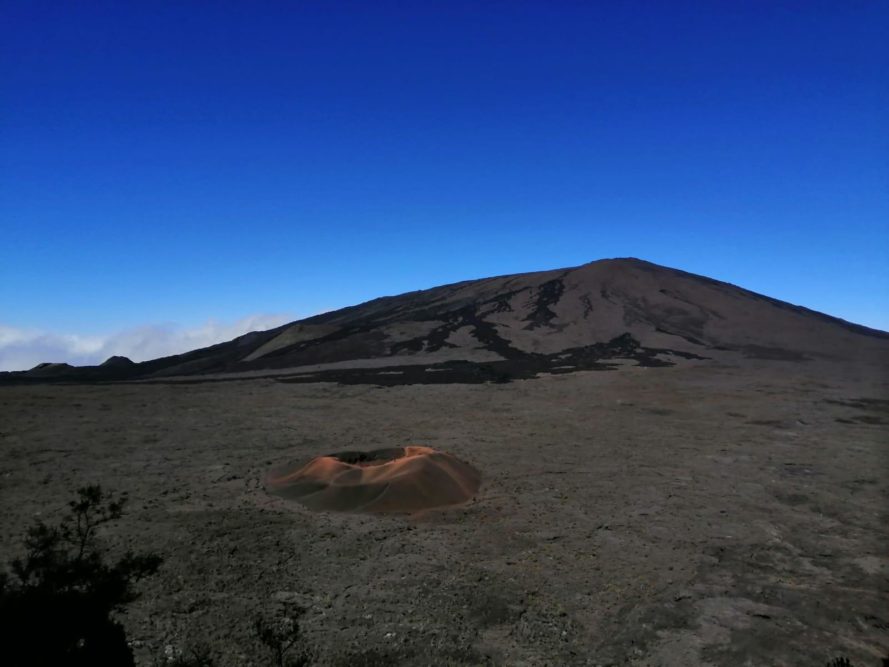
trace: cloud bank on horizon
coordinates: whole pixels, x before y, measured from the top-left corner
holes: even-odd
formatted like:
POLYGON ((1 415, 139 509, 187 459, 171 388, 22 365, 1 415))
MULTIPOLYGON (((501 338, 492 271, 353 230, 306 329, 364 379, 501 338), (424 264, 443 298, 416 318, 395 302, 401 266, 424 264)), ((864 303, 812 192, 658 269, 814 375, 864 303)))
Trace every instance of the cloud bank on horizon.
POLYGON ((271 329, 296 319, 292 314, 252 314, 231 322, 223 322, 211 319, 202 324, 191 327, 174 324, 150 324, 98 335, 71 334, 19 328, 0 324, 0 371, 13 371, 26 370, 44 362, 63 362, 75 365, 93 365, 101 363, 111 356, 125 356, 137 362, 186 352, 229 340, 249 332, 271 329))

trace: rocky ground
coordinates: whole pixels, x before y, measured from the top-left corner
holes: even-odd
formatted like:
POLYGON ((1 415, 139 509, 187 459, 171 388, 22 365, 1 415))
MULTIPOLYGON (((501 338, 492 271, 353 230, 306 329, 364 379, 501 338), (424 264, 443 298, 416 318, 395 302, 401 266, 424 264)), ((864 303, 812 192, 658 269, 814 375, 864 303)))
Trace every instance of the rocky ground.
POLYGON ((256 614, 278 619, 305 607, 300 624, 319 665, 822 665, 842 655, 859 667, 878 666, 889 653, 889 555, 886 524, 889 490, 889 378, 884 369, 818 362, 685 360, 675 367, 589 371, 500 384, 367 385, 295 384, 266 379, 196 384, 54 385, 0 386, 0 556, 5 561, 20 552, 23 532, 37 517, 52 521, 79 486, 93 483, 130 494, 129 512, 102 536, 111 549, 153 549, 166 559, 159 573, 142 585, 143 597, 122 617, 140 664, 151 665, 203 643, 218 665, 270 665, 252 630, 256 614), (485 475, 481 492, 469 506, 415 517, 315 513, 265 493, 260 480, 270 465, 336 451, 411 445, 429 445, 467 460, 485 475))

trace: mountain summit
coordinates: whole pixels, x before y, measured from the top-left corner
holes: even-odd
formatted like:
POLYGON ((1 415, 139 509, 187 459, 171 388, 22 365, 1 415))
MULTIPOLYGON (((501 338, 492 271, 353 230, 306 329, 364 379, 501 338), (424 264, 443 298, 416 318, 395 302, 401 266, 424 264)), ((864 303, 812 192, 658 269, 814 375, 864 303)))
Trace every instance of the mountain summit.
POLYGON ((727 355, 738 358, 804 362, 815 359, 888 359, 889 335, 708 278, 630 258, 602 260, 572 268, 472 280, 375 300, 294 322, 272 330, 250 333, 225 343, 183 354, 138 364, 64 369, 60 374, 65 379, 129 379, 228 374, 275 374, 292 381, 372 382, 386 384, 410 382, 498 381, 535 376, 542 372, 559 373, 610 367, 614 359, 630 359, 645 366, 668 366, 685 359, 704 359, 727 355))

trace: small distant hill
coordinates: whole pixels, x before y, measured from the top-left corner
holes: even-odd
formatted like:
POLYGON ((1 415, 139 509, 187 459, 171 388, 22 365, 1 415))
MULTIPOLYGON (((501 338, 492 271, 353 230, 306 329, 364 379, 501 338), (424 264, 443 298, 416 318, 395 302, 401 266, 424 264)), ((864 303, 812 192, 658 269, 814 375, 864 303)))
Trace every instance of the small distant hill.
POLYGON ((40 374, 49 375, 54 373, 65 372, 69 369, 73 369, 76 368, 66 363, 44 362, 33 367, 28 373, 36 375, 40 374))
POLYGON ((133 366, 135 362, 124 356, 111 356, 101 364, 101 367, 108 368, 120 368, 133 366))

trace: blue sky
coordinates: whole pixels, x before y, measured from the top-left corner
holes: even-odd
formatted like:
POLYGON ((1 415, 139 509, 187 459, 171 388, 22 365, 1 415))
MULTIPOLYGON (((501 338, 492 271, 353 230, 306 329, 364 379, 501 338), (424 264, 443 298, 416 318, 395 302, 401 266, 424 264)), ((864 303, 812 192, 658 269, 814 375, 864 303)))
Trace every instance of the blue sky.
POLYGON ((574 265, 605 257, 632 256, 710 276, 874 327, 889 329, 889 47, 889 5, 881 2, 294 2, 290 3, 0 2, 0 243, 0 336, 26 346, 28 336, 107 337, 159 325, 179 332, 220 322, 220 335, 229 335, 235 322, 278 322, 390 294, 469 278, 574 265))

